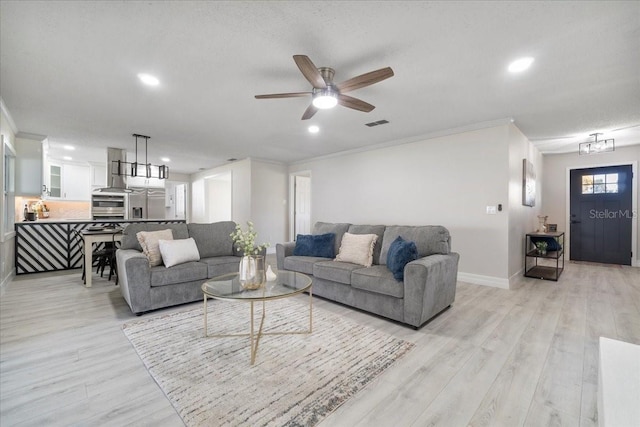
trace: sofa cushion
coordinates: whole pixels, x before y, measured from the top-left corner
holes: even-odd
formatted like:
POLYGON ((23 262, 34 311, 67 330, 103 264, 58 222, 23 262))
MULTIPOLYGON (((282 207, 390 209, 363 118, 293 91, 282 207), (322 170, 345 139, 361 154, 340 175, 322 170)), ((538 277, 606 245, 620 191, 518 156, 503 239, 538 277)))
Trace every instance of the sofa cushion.
POLYGON ((313 276, 317 278, 328 280, 349 285, 351 282, 351 273, 355 270, 363 268, 362 265, 336 261, 322 261, 314 264, 313 269, 313 276))
POLYGON ((208 224, 191 223, 187 224, 189 236, 194 239, 201 257, 204 258, 219 256, 231 256, 235 255, 231 235, 234 231, 236 227, 236 223, 232 221, 222 221, 208 224))
POLYGON ((198 261, 200 257, 197 247, 193 238, 187 238, 189 239, 167 240, 159 240, 159 249, 162 256, 162 261, 165 267, 169 267, 186 262, 193 261, 198 261))
POLYGON ((399 235, 392 243, 389 249, 386 263, 388 268, 391 272, 396 280, 404 280, 404 268, 406 264, 418 258, 417 248, 414 242, 406 241, 399 235))
POLYGON ((148 258, 150 266, 157 266, 162 264, 162 258, 159 246, 159 240, 173 240, 173 235, 172 230, 168 229, 163 230, 153 231, 141 231, 137 233, 138 240, 146 257, 148 258))
POLYGON ((313 229, 312 234, 316 235, 320 234, 333 233, 335 234, 334 249, 334 257, 339 251, 339 250, 343 234, 348 230, 350 224, 346 223, 337 223, 315 222, 313 229))
POLYGON ((203 258, 199 261, 207 266, 207 277, 211 278, 222 275, 239 271, 239 265, 241 258, 236 256, 218 256, 220 257, 203 258))
POLYGON ((406 240, 415 242, 418 252, 419 258, 434 254, 448 254, 450 251, 450 236, 448 231, 445 227, 439 226, 387 226, 384 233, 383 241, 380 259, 381 264, 386 263, 389 248, 391 244, 398 236, 402 236, 406 240))
POLYGON ((383 265, 375 265, 370 267, 358 269, 352 272, 351 282, 351 286, 355 288, 381 294, 387 295, 398 298, 404 298, 404 283, 395 279, 387 267, 383 265))
POLYGON ((152 267, 150 272, 151 276, 151 287, 165 286, 170 285, 193 281, 200 280, 204 282, 207 278, 207 267, 205 264, 198 262, 188 262, 168 268, 161 266, 152 267))
POLYGON ((325 233, 327 234, 313 235, 304 235, 298 234, 296 240, 293 255, 298 256, 310 256, 328 258, 334 258, 335 254, 335 233, 325 233))
POLYGON ((382 245, 384 232, 386 227, 383 225, 349 225, 348 232, 352 234, 376 234, 378 238, 375 244, 373 255, 373 265, 380 264, 380 256, 382 245))
POLYGON ((338 261, 358 264, 367 267, 371 266, 373 261, 373 252, 378 236, 375 234, 352 234, 347 232, 343 236, 342 242, 338 253, 335 260, 338 261))
POLYGON ((319 257, 292 256, 289 256, 284 259, 284 269, 301 273, 313 275, 313 267, 315 263, 323 261, 327 261, 327 258, 319 257))
POLYGON ((184 223, 158 224, 142 223, 132 223, 127 225, 123 231, 122 239, 120 249, 134 249, 142 252, 142 249, 137 238, 137 233, 141 231, 155 231, 167 229, 171 229, 173 234, 173 239, 185 239, 189 237, 187 225, 184 223))

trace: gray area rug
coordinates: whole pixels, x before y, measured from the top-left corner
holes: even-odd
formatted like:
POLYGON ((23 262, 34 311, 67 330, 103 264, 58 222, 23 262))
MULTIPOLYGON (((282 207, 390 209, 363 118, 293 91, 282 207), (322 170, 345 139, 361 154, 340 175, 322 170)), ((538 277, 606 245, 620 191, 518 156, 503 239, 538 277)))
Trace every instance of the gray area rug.
MULTIPOLYGON (((202 308, 179 312, 125 324, 123 330, 152 376, 188 426, 314 426, 413 348, 413 344, 390 336, 372 328, 360 326, 349 319, 314 306, 313 315, 313 333, 309 335, 274 335, 261 337, 255 366, 250 365, 249 337, 204 338, 202 308)), ((209 301, 209 334, 247 333, 249 329, 249 303, 209 301)), ((308 305, 292 299, 267 302, 266 330, 302 330, 308 327, 308 305)), ((256 304, 256 320, 261 312, 261 304, 256 304)))

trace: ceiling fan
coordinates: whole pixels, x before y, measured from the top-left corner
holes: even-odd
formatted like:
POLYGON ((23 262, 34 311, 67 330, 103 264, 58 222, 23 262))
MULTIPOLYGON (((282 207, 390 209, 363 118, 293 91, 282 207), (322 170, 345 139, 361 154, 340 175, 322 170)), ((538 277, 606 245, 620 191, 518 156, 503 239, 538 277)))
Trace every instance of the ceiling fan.
POLYGON ((293 59, 304 76, 312 85, 312 90, 308 92, 302 92, 256 95, 255 99, 267 99, 312 96, 312 102, 302 115, 302 120, 310 119, 320 109, 332 108, 337 104, 360 111, 369 112, 373 110, 374 106, 361 100, 344 94, 351 91, 377 83, 393 76, 395 72, 389 67, 383 68, 354 77, 338 84, 333 83, 335 70, 328 67, 316 67, 307 55, 294 55, 293 59))

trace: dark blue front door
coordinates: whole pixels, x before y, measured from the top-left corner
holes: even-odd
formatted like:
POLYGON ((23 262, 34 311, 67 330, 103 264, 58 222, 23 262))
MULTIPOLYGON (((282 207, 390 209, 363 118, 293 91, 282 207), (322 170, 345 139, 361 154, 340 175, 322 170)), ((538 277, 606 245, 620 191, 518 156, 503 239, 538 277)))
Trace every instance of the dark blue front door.
POLYGON ((617 166, 570 170, 570 177, 570 256, 571 260, 627 265, 631 265, 632 254, 631 249, 632 221, 635 214, 632 210, 632 165, 617 166))

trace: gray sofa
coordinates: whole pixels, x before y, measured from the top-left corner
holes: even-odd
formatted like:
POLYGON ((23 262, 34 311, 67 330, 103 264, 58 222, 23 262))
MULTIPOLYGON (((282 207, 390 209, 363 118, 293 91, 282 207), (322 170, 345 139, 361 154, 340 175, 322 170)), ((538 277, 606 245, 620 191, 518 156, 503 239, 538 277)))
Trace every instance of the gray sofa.
POLYGON ((326 258, 293 255, 296 242, 277 244, 276 249, 278 269, 295 271, 314 276, 312 294, 376 314, 418 328, 452 304, 455 297, 459 254, 450 251, 451 238, 448 230, 441 226, 407 226, 355 225, 344 223, 327 223, 319 222, 314 225, 313 234, 335 233, 335 253, 338 254, 342 238, 345 232, 353 234, 377 234, 378 238, 374 250, 372 267, 336 261, 326 258), (396 280, 386 265, 387 256, 391 243, 399 236, 416 243, 419 258, 405 265, 403 282, 396 280))
POLYGON ((171 224, 153 224, 137 223, 128 225, 124 230, 121 246, 116 253, 116 258, 119 282, 122 294, 133 312, 138 315, 148 311, 203 299, 201 286, 207 279, 217 276, 238 271, 241 257, 234 253, 234 246, 230 235, 235 229, 237 223, 230 221, 208 224, 185 223, 171 224), (136 236, 139 231, 155 231, 171 229, 174 239, 194 238, 200 257, 200 261, 188 262, 167 268, 163 265, 150 267, 136 236))

